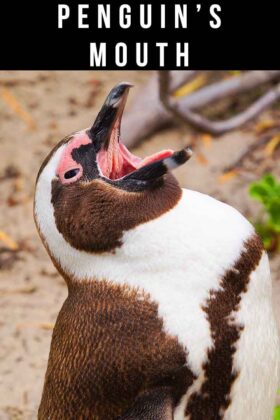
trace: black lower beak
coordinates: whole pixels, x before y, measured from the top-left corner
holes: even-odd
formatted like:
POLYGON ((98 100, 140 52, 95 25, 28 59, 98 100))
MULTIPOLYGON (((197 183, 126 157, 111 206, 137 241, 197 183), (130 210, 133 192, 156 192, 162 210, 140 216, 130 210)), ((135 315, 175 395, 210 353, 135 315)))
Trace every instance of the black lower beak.
POLYGON ((151 185, 153 181, 157 180, 168 172, 182 165, 190 159, 192 155, 192 150, 188 147, 179 151, 175 152, 170 156, 166 158, 161 159, 146 165, 134 171, 123 178, 124 182, 135 180, 139 182, 139 186, 142 182, 143 185, 148 181, 151 185))
POLYGON ((111 134, 113 129, 118 130, 118 136, 120 136, 121 121, 129 90, 133 85, 126 82, 122 82, 114 87, 110 92, 105 101, 92 127, 88 130, 88 134, 94 145, 97 154, 103 147, 107 151, 109 145, 111 134))

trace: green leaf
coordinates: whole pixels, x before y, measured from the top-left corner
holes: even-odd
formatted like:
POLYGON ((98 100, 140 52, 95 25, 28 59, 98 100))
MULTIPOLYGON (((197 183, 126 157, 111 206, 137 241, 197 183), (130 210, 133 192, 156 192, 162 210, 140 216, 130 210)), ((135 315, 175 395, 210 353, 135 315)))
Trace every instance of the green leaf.
POLYGON ((266 200, 269 195, 269 190, 268 192, 266 187, 260 183, 252 183, 250 187, 249 192, 251 196, 259 201, 263 202, 266 201, 266 200))
POLYGON ((273 420, 280 420, 280 406, 276 406, 274 409, 273 420))
POLYGON ((252 198, 262 203, 264 212, 261 220, 256 222, 255 225, 256 229, 262 238, 264 245, 267 250, 274 250, 279 248, 280 234, 280 183, 270 174, 266 174, 257 182, 252 183, 249 189, 249 193, 252 198))
POLYGON ((273 175, 271 174, 267 174, 263 176, 262 181, 268 185, 272 187, 275 187, 277 183, 277 182, 273 175))
POLYGON ((257 199, 262 202, 266 202, 268 198, 279 198, 280 201, 280 184, 276 180, 271 174, 267 174, 262 177, 260 181, 252 183, 249 189, 249 192, 252 197, 257 199))
POLYGON ((275 229, 277 231, 275 232, 280 232, 280 199, 279 202, 275 201, 274 201, 269 205, 268 210, 270 217, 269 224, 270 222, 271 227, 275 229))
POLYGON ((252 183, 249 189, 249 192, 252 197, 263 203, 268 212, 273 203, 274 214, 277 209, 278 205, 280 210, 280 184, 270 175, 266 175, 258 182, 252 183))
POLYGON ((265 249, 269 250, 271 248, 272 240, 273 242, 274 235, 273 231, 269 225, 263 223, 257 222, 255 225, 256 230, 262 239, 265 249))

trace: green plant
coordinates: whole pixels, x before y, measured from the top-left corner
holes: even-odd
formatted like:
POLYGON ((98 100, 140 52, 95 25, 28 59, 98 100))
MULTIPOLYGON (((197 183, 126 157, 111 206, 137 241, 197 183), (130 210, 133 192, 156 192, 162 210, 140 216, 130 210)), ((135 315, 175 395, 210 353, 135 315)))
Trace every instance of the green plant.
MULTIPOLYGON (((280 405, 276 405, 278 406, 275 406, 273 416, 273 420, 280 420, 280 405)), ((280 395, 280 387, 277 392, 278 395, 280 395)))
POLYGON ((275 406, 274 410, 273 419, 274 420, 280 420, 280 406, 275 406))
POLYGON ((251 197, 261 202, 263 206, 262 213, 255 224, 256 229, 262 238, 266 249, 270 251, 274 251, 279 250, 280 246, 280 183, 276 180, 274 176, 270 174, 266 174, 257 182, 252 183, 249 189, 249 193, 251 197))

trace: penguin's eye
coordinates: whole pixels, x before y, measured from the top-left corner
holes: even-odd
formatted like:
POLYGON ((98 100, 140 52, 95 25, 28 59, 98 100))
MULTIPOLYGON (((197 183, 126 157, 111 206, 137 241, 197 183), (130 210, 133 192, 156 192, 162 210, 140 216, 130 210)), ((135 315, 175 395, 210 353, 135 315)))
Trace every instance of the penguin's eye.
POLYGON ((80 171, 80 169, 78 168, 74 168, 76 169, 72 169, 66 172, 65 171, 64 178, 65 179, 70 179, 76 176, 80 171))

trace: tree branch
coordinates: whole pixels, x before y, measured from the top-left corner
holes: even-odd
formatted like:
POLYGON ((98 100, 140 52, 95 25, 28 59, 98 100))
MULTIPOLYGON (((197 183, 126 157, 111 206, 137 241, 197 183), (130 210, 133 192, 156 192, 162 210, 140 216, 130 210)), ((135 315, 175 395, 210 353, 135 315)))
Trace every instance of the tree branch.
POLYGON ((238 76, 234 76, 228 79, 217 82, 207 86, 181 99, 182 106, 193 109, 199 109, 216 101, 227 97, 236 95, 247 92, 268 82, 275 80, 280 80, 280 71, 257 71, 249 71, 242 73, 238 76))
MULTIPOLYGON (((124 115, 122 126, 122 131, 126 145, 131 146, 135 145, 148 136, 172 123, 173 115, 166 110, 160 100, 155 77, 153 77, 141 90, 135 99, 128 113, 124 115)), ((237 95, 250 90, 263 84, 271 81, 280 79, 280 71, 249 71, 237 76, 204 87, 177 101, 183 109, 189 109, 194 110, 199 109, 220 99, 233 95, 237 95)), ((176 85, 176 80, 182 79, 186 76, 185 83, 197 74, 193 72, 172 72, 172 81, 170 85, 172 90, 174 85, 176 85)), ((180 81, 179 85, 175 89, 184 83, 180 81)))
MULTIPOLYGON (((148 136, 159 128, 167 125, 170 118, 169 114, 162 105, 159 98, 158 81, 157 71, 144 86, 142 86, 131 105, 128 112, 124 114, 122 122, 122 132, 125 144, 128 146, 135 146, 139 141, 148 136)), ((171 73, 170 92, 174 91, 195 77, 198 72, 194 71, 172 71, 171 73)))
POLYGON ((197 113, 196 113, 185 107, 179 102, 173 100, 168 93, 169 92, 170 78, 168 71, 160 72, 159 84, 160 90, 160 99, 168 111, 176 118, 183 122, 188 123, 200 130, 205 131, 214 135, 219 135, 239 127, 259 115, 261 112, 280 98, 280 84, 271 89, 262 96, 245 110, 231 118, 224 121, 211 121, 197 113))

